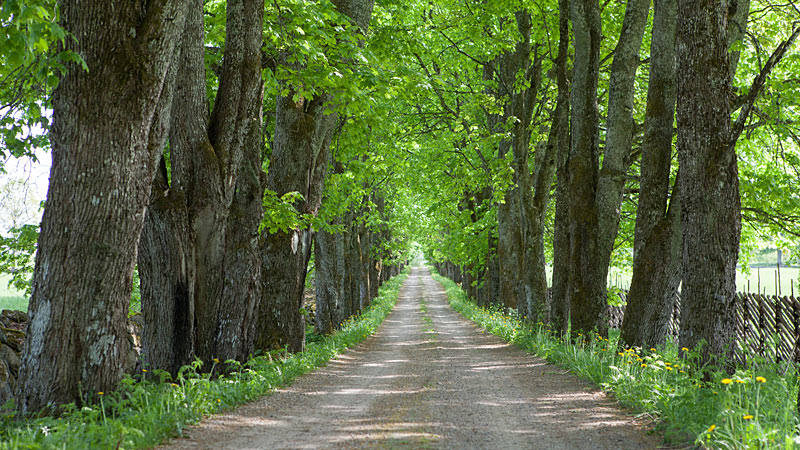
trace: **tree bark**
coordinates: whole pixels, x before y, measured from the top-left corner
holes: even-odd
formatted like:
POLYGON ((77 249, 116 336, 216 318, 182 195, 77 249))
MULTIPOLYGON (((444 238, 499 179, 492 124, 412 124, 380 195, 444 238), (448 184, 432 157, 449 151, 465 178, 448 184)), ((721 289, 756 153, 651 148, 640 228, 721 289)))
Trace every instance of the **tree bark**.
MULTIPOLYGON (((504 53, 499 59, 497 73, 500 96, 508 99, 502 123, 506 122, 511 116, 515 118, 510 140, 500 144, 499 158, 503 158, 510 149, 512 153, 512 185, 506 193, 504 202, 497 206, 498 230, 498 242, 497 251, 500 293, 502 301, 506 307, 515 309, 524 316, 529 316, 533 309, 542 310, 542 305, 533 306, 534 296, 534 271, 539 269, 533 262, 541 263, 541 273, 544 273, 543 260, 536 260, 536 242, 543 239, 543 228, 535 225, 537 219, 533 204, 531 175, 528 162, 530 151, 530 133, 529 128, 541 79, 541 61, 535 53, 532 61, 530 36, 532 26, 530 13, 525 10, 515 13, 517 29, 520 35, 513 52, 504 53), (524 88, 517 87, 517 75, 522 72, 530 84, 524 88)), ((546 292, 546 279, 544 287, 537 285, 536 291, 546 292)))
POLYGON ((140 248, 140 272, 143 282, 142 303, 145 326, 143 337, 146 361, 150 366, 173 372, 196 357, 208 362, 214 359, 239 359, 248 355, 252 349, 232 344, 240 326, 249 326, 224 315, 250 308, 237 302, 252 303, 252 295, 239 296, 232 292, 245 288, 254 288, 251 271, 226 272, 226 257, 230 268, 241 263, 248 236, 257 232, 260 215, 261 193, 251 184, 258 175, 252 165, 260 165, 260 131, 252 130, 260 125, 261 57, 263 6, 252 0, 228 2, 226 24, 227 39, 221 76, 213 111, 209 116, 206 92, 202 5, 196 4, 189 10, 177 65, 179 72, 170 130, 171 185, 167 186, 165 172, 157 182, 162 184, 154 193, 145 227, 146 245, 140 248), (241 230, 228 230, 227 225, 238 186, 240 203, 233 207, 241 230), (248 178, 237 184, 239 168, 244 164, 248 178), (228 341, 217 349, 217 340, 223 336, 228 341), (245 163, 245 148, 252 145, 245 163), (175 239, 177 244, 163 245, 166 241, 175 239))
MULTIPOLYGON (((322 94, 315 98, 294 100, 295 89, 291 86, 286 86, 290 92, 285 96, 278 96, 276 110, 276 124, 267 187, 280 195, 294 191, 302 193, 304 200, 297 202, 295 207, 299 213, 316 215, 321 202, 327 163, 327 155, 337 115, 331 112, 331 101, 336 100, 329 94, 322 94)), ((305 324, 300 311, 308 261, 310 256, 313 235, 311 229, 297 229, 263 236, 261 241, 262 269, 264 280, 259 318, 259 335, 255 343, 258 348, 267 349, 285 346, 291 351, 302 351, 305 344, 305 324)), ((333 2, 339 11, 353 20, 366 33, 375 0, 338 0, 333 2)), ((284 65, 289 55, 283 55, 284 65)))
POLYGON ((88 72, 72 64, 53 95, 53 127, 50 135, 53 153, 53 163, 35 265, 29 309, 30 318, 18 381, 18 408, 25 413, 54 408, 58 404, 93 400, 98 392, 114 390, 126 369, 133 368, 126 324, 136 250, 144 220, 144 214, 157 164, 157 151, 164 142, 163 119, 168 116, 169 70, 175 45, 184 21, 185 1, 125 2, 83 2, 68 0, 60 3, 60 23, 75 39, 66 39, 65 47, 81 55, 89 68, 88 72))
POLYGON ((598 173, 599 133, 599 117, 597 101, 597 93, 599 70, 599 50, 601 35, 601 22, 598 2, 594 0, 572 0, 571 5, 571 16, 574 40, 575 59, 573 73, 571 124, 572 128, 569 162, 569 210, 570 266, 568 283, 572 329, 587 331, 597 327, 600 334, 605 336, 607 326, 602 319, 605 307, 604 303, 596 293, 593 283, 593 255, 598 251, 597 244, 598 214, 595 199, 598 173))
POLYGON ((346 318, 345 291, 345 268, 344 235, 340 233, 333 234, 326 231, 319 231, 315 237, 314 247, 316 268, 315 288, 316 292, 316 318, 315 327, 317 333, 327 335, 335 331, 346 318))
POLYGON ((627 304, 621 332, 623 341, 629 346, 654 347, 664 344, 669 331, 677 290, 680 282, 681 243, 679 195, 677 181, 670 197, 670 173, 672 158, 672 144, 676 97, 675 84, 675 37, 677 14, 676 0, 656 0, 651 45, 651 56, 644 138, 642 148, 640 190, 635 229, 633 275, 627 298, 627 304))
MULTIPOLYGON (((243 362, 247 360, 254 350, 256 318, 261 297, 261 270, 258 240, 258 231, 263 215, 262 197, 266 183, 266 174, 262 169, 261 152, 265 145, 261 126, 252 126, 245 141, 243 158, 240 162, 233 199, 228 215, 226 229, 226 250, 224 264, 224 278, 218 327, 214 354, 222 360, 233 359, 243 362)), ((255 125, 262 123, 260 119, 255 125)))
POLYGON ((556 109, 551 127, 551 136, 555 131, 557 144, 556 155, 556 208, 554 221, 553 252, 553 278, 550 303, 550 322, 554 329, 560 332, 567 331, 569 324, 570 300, 567 286, 570 268, 569 263, 570 248, 569 225, 569 213, 568 166, 570 146, 570 128, 569 124, 570 104, 570 90, 567 73, 567 62, 570 38, 569 27, 569 0, 559 0, 559 45, 558 55, 555 63, 558 89, 556 109))
POLYGON ((735 294, 735 275, 741 228, 737 159, 730 132, 731 128, 729 98, 731 83, 727 40, 728 26, 728 1, 698 1, 678 0, 677 50, 677 91, 678 153, 681 170, 681 189, 683 240, 683 280, 680 346, 692 348, 702 341, 707 342, 702 351, 704 361, 719 356, 719 364, 731 364, 734 348, 736 299, 735 294))

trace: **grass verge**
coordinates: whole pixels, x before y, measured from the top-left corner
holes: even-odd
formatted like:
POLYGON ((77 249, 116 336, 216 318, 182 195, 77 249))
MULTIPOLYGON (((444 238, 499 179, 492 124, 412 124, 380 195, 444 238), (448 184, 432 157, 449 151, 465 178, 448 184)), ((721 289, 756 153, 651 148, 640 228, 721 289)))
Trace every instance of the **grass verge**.
POLYGON ((28 306, 28 302, 27 298, 19 296, 0 296, 0 310, 4 310, 7 309, 12 310, 27 311, 28 306))
POLYGON ((445 287, 450 304, 454 309, 489 332, 596 384, 606 391, 612 392, 621 404, 641 414, 647 414, 654 418, 657 430, 671 443, 693 443, 701 447, 726 449, 767 448, 800 448, 800 425, 795 402, 798 392, 798 372, 794 364, 775 364, 757 360, 731 375, 709 367, 697 368, 698 354, 697 350, 681 352, 674 346, 657 349, 623 348, 618 346, 616 335, 609 339, 577 334, 572 341, 566 341, 557 336, 542 323, 534 324, 523 321, 520 317, 497 310, 481 308, 467 298, 458 285, 434 272, 434 278, 445 287))
POLYGON ((161 371, 143 372, 140 381, 127 377, 117 392, 97 393, 98 404, 79 407, 72 404, 65 407, 64 412, 59 418, 48 417, 21 421, 14 419, 14 413, 7 410, 0 417, 0 449, 81 448, 136 448, 151 447, 169 437, 180 435, 186 425, 199 421, 203 416, 227 410, 260 397, 306 373, 326 364, 329 360, 346 349, 362 341, 375 331, 395 305, 400 287, 408 274, 408 270, 383 285, 370 307, 360 315, 345 322, 342 329, 330 336, 318 338, 307 345, 306 351, 278 359, 268 356, 259 356, 242 365, 232 360, 224 363, 234 365, 234 372, 212 380, 208 374, 199 372, 202 361, 182 368, 176 380, 170 380, 169 374, 161 371))

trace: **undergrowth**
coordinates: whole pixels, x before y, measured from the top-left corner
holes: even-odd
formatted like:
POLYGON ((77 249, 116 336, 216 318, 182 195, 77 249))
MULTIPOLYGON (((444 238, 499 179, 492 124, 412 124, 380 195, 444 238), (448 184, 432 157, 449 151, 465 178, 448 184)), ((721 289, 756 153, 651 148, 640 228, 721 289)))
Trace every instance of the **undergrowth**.
POLYGON ((79 407, 72 404, 66 406, 59 418, 17 419, 7 404, 0 415, 0 449, 89 448, 133 448, 152 447, 168 437, 180 435, 186 425, 199 421, 203 416, 231 409, 236 406, 257 399, 278 387, 286 385, 298 376, 316 369, 347 348, 360 342, 373 333, 395 305, 400 287, 407 275, 407 271, 385 283, 369 308, 360 315, 345 322, 340 330, 332 335, 310 339, 304 352, 287 355, 280 353, 256 357, 243 364, 233 361, 220 362, 215 359, 210 365, 226 364, 226 375, 213 378, 201 368, 203 363, 198 361, 181 369, 176 379, 172 380, 168 372, 146 370, 135 378, 127 377, 117 392, 97 393, 97 403, 79 407))
POLYGON ((480 308, 451 280, 434 274, 434 278, 445 287, 451 307, 489 332, 596 384, 606 391, 612 392, 621 404, 639 413, 653 417, 658 431, 663 433, 667 442, 723 449, 800 448, 800 429, 795 400, 798 393, 798 373, 794 364, 775 364, 753 357, 753 362, 731 375, 710 367, 698 368, 699 350, 679 349, 674 344, 658 349, 626 348, 618 345, 618 332, 607 338, 574 334, 571 340, 565 340, 542 324, 524 321, 518 315, 497 309, 480 308))

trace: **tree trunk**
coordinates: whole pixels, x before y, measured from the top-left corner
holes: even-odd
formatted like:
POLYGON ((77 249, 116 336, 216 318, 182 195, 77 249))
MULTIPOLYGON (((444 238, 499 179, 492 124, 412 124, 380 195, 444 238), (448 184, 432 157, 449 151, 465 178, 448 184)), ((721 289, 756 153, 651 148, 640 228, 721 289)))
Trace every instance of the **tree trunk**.
POLYGON ((89 3, 67 0, 60 3, 60 23, 75 39, 66 39, 64 46, 82 56, 90 71, 71 65, 53 95, 53 127, 50 134, 53 153, 53 164, 33 277, 29 324, 18 381, 18 406, 22 412, 37 412, 66 402, 92 401, 98 392, 115 390, 125 370, 133 367, 126 323, 137 247, 153 178, 157 165, 157 152, 164 143, 163 122, 168 115, 168 98, 173 88, 166 83, 176 41, 184 22, 185 1, 178 1, 89 3))
POLYGON ((317 333, 327 335, 338 329, 340 325, 347 317, 345 313, 346 309, 345 284, 346 280, 345 269, 344 235, 340 233, 334 234, 324 231, 319 231, 315 237, 314 247, 316 270, 315 286, 316 290, 316 320, 315 325, 317 333))
POLYGON ((573 129, 584 134, 573 134, 573 144, 570 162, 573 202, 570 209, 571 218, 572 260, 570 283, 573 295, 574 327, 585 331, 595 328, 604 336, 607 332, 607 309, 606 288, 608 269, 618 229, 623 190, 629 165, 634 125, 633 115, 634 85, 636 71, 639 65, 639 53, 649 8, 649 0, 636 0, 628 2, 619 41, 615 49, 610 78, 606 145, 604 153, 602 170, 598 172, 597 143, 597 120, 596 92, 598 71, 595 36, 599 39, 600 25, 597 2, 583 2, 582 11, 576 12, 573 4, 573 27, 575 31, 576 53, 575 88, 573 92, 573 129), (589 45, 589 70, 583 69, 594 80, 583 80, 578 74, 579 47, 589 45), (576 97, 583 97, 580 101, 583 112, 576 111, 576 97), (580 86, 593 90, 575 95, 580 86), (573 183, 593 183, 588 186, 577 186, 573 183), (578 45, 579 35, 586 43, 578 45), (578 115, 588 115, 578 121, 578 115))
POLYGON ((570 93, 567 72, 567 62, 570 38, 569 29, 569 0, 559 0, 559 46, 558 55, 555 63, 558 92, 555 115, 551 127, 551 133, 557 133, 556 167, 556 207, 554 223, 553 250, 553 278, 550 305, 550 321, 553 328, 561 332, 567 331, 569 323, 570 301, 567 285, 570 271, 569 260, 570 248, 569 225, 569 213, 568 166, 570 146, 569 105, 570 93))
MULTIPOLYGON (((244 146, 244 154, 238 171, 235 190, 227 221, 226 249, 224 265, 224 279, 215 350, 214 354, 221 360, 235 359, 244 363, 252 353, 255 336, 256 317, 261 296, 261 269, 258 242, 258 231, 263 215, 262 197, 266 183, 266 173, 262 170, 261 151, 264 147, 264 137, 260 126, 252 126, 244 146)), ((257 125, 262 122, 259 117, 257 125)))
POLYGON ((595 201, 597 214, 596 245, 595 252, 591 257, 590 290, 594 299, 590 302, 600 308, 602 312, 596 320, 598 329, 603 329, 607 323, 607 285, 608 271, 615 242, 618 233, 623 193, 628 170, 632 161, 631 154, 635 123, 633 117, 636 73, 640 63, 640 52, 651 0, 632 0, 628 1, 618 42, 615 48, 609 83, 609 93, 606 142, 604 151, 602 168, 598 175, 595 201))
MULTIPOLYGON (((316 215, 321 202, 329 146, 337 116, 331 110, 331 95, 323 94, 311 99, 301 98, 297 101, 293 98, 296 92, 293 86, 285 86, 289 91, 286 96, 279 95, 277 100, 275 130, 268 182, 268 188, 280 195, 295 191, 303 194, 304 200, 294 205, 299 213, 316 215)), ((302 351, 305 343, 305 323, 300 312, 307 267, 312 241, 311 229, 297 229, 265 235, 262 239, 262 270, 264 281, 258 326, 260 334, 256 342, 257 348, 265 349, 286 346, 289 351, 302 351)), ((371 17, 374 0, 338 0, 334 2, 339 11, 352 19, 356 25, 366 32, 371 17)), ((289 55, 282 55, 285 63, 289 55)))
POLYGON ((251 165, 260 165, 260 131, 254 131, 260 124, 260 63, 262 7, 252 0, 228 2, 226 26, 228 36, 219 87, 213 111, 209 117, 205 70, 202 5, 196 4, 189 10, 176 65, 179 71, 170 130, 171 184, 165 189, 167 176, 163 174, 149 208, 145 232, 148 245, 140 247, 140 271, 144 285, 142 303, 145 320, 143 344, 150 365, 173 372, 196 357, 208 362, 213 358, 232 359, 246 357, 253 349, 236 347, 232 341, 244 324, 222 316, 249 308, 237 302, 252 302, 252 296, 240 297, 229 290, 253 289, 252 271, 226 272, 226 257, 231 265, 246 264, 236 258, 246 258, 241 251, 250 244, 241 242, 257 231, 260 212, 261 192, 255 192, 258 174, 251 165), (239 203, 234 208, 241 229, 228 231, 227 224, 236 192, 239 167, 244 164, 249 178, 239 183, 239 203), (243 161, 245 145, 252 145, 245 165, 243 161), (236 330, 220 329, 220 319, 226 320, 224 327, 235 325, 236 330), (224 335, 228 342, 217 348, 217 339, 224 335), (165 241, 178 239, 177 244, 163 245, 165 241), (225 294, 227 281, 229 292, 225 294))
POLYGON ((601 335, 607 334, 606 325, 602 319, 605 308, 604 302, 596 293, 596 287, 593 283, 593 256, 598 250, 597 243, 598 215, 595 200, 598 172, 599 118, 597 100, 597 92, 599 69, 599 50, 601 35, 601 24, 598 1, 594 0, 572 0, 571 7, 575 55, 572 90, 572 114, 571 118, 572 130, 569 163, 569 210, 570 266, 568 283, 572 329, 587 331, 596 327, 601 335))
POLYGON ((508 151, 512 150, 512 185, 506 193, 504 202, 497 206, 498 234, 497 257, 499 271, 499 283, 501 300, 506 307, 515 309, 523 315, 529 315, 532 307, 533 273, 530 269, 537 238, 531 227, 533 216, 530 173, 528 161, 530 150, 530 133, 529 128, 540 82, 541 62, 536 54, 532 65, 530 34, 532 25, 530 14, 527 10, 515 13, 517 26, 521 39, 517 42, 513 52, 507 52, 498 59, 497 77, 501 96, 508 99, 501 122, 505 124, 512 115, 515 119, 510 141, 501 142, 498 154, 501 160, 508 151), (516 85, 518 73, 523 73, 530 85, 522 89, 516 85))
POLYGON ((668 333, 676 295, 680 280, 680 266, 681 244, 679 194, 677 182, 670 195, 670 173, 672 157, 672 143, 675 108, 675 32, 677 13, 675 0, 656 0, 651 45, 651 56, 644 138, 642 148, 640 190, 635 229, 633 276, 627 298, 627 304, 621 332, 623 341, 628 345, 648 348, 664 344, 668 333))
POLYGON ((171 191, 167 180, 167 167, 162 157, 160 164, 161 169, 155 178, 138 249, 138 263, 144 327, 142 331, 142 358, 144 367, 163 369, 175 374, 181 366, 192 360, 194 353, 194 264, 189 260, 191 244, 185 198, 181 190, 171 191))
POLYGON ((735 277, 741 227, 737 161, 731 134, 729 97, 731 84, 727 41, 728 2, 678 0, 677 50, 677 91, 678 152, 681 171, 681 188, 683 240, 683 280, 680 346, 692 348, 703 340, 707 343, 702 350, 703 360, 720 357, 719 364, 731 364, 734 348, 736 299, 735 294, 735 277))

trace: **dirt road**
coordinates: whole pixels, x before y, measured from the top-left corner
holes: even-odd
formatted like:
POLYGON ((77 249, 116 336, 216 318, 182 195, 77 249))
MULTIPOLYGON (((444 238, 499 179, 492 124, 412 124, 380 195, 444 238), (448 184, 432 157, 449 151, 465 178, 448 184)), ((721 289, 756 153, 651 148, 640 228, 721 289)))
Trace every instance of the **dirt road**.
POLYGON ((172 441, 168 448, 229 448, 233 449, 324 448, 431 448, 644 449, 657 447, 661 439, 647 433, 603 394, 591 388, 589 384, 480 330, 449 307, 442 287, 431 278, 427 269, 415 267, 401 290, 397 305, 375 335, 330 363, 327 367, 297 379, 292 386, 227 414, 210 418, 187 430, 188 437, 172 441))

